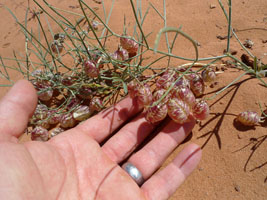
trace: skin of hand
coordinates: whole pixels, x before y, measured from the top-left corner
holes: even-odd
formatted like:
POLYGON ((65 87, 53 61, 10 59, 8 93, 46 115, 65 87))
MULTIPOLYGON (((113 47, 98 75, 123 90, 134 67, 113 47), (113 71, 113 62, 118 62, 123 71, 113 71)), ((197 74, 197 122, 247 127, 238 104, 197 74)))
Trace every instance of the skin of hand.
POLYGON ((52 200, 57 199, 69 200, 82 199, 96 199, 137 200, 141 199, 152 200, 159 200, 168 199, 176 190, 186 178, 196 167, 201 157, 201 150, 196 144, 190 144, 183 149, 171 163, 155 173, 169 155, 186 137, 194 126, 194 119, 182 125, 176 124, 172 121, 166 122, 152 139, 140 148, 136 150, 145 139, 154 132, 157 126, 147 123, 141 109, 131 98, 125 98, 112 107, 97 114, 74 128, 64 132, 46 142, 31 141, 20 144, 18 138, 23 134, 28 122, 34 111, 37 103, 37 94, 30 82, 23 80, 17 82, 0 102, 0 199, 52 200), (132 179, 119 165, 127 160, 136 166, 142 173, 145 181, 140 188, 132 179))

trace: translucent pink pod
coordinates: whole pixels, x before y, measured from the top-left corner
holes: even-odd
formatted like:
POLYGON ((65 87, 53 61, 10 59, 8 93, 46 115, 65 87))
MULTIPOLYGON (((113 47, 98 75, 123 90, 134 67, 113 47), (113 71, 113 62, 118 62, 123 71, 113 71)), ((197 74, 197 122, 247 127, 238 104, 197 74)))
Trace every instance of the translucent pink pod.
POLYGON ((33 115, 33 119, 34 118, 38 120, 43 120, 47 118, 48 113, 48 109, 46 105, 42 104, 38 104, 33 115))
POLYGON ((195 73, 190 74, 186 75, 186 77, 190 82, 190 88, 196 97, 198 97, 204 94, 205 87, 204 82, 202 78, 199 74, 195 73))
POLYGON ((159 77, 159 78, 156 82, 156 87, 159 89, 168 89, 171 85, 176 79, 177 78, 176 73, 175 71, 171 70, 167 70, 167 71, 163 73, 163 75, 159 77))
POLYGON ((67 110, 71 110, 80 104, 81 102, 78 98, 74 97, 72 97, 68 102, 66 106, 67 110))
POLYGON ((72 115, 72 113, 67 113, 63 115, 62 116, 60 120, 60 126, 63 128, 71 128, 75 126, 76 122, 72 115))
POLYGON ((196 101, 196 99, 192 91, 187 87, 181 86, 177 86, 179 87, 174 87, 172 91, 172 96, 176 98, 180 99, 188 104, 191 108, 195 105, 196 101))
POLYGON ((93 97, 90 102, 89 107, 92 112, 95 111, 99 112, 100 111, 102 110, 103 106, 104 106, 102 101, 101 99, 97 97, 93 97))
POLYGON ((121 45, 123 49, 127 50, 130 53, 137 53, 139 45, 138 46, 138 42, 137 44, 133 39, 129 38, 120 37, 120 45, 121 45))
MULTIPOLYGON (((129 56, 128 51, 127 51, 121 47, 120 47, 110 56, 114 59, 120 61, 125 61, 129 59, 129 56)), ((120 67, 122 67, 125 65, 120 65, 120 67)))
POLYGON ((208 118, 210 110, 209 111, 209 107, 206 101, 204 100, 198 100, 194 106, 193 109, 193 114, 196 119, 200 120, 204 120, 208 118))
POLYGON ((139 104, 145 107, 145 106, 149 106, 151 104, 153 96, 152 97, 152 92, 149 85, 145 84, 143 85, 139 85, 139 87, 137 89, 137 95, 135 95, 139 98, 137 100, 139 104))
POLYGON ((79 89, 77 96, 82 99, 91 99, 93 96, 93 92, 90 86, 84 85, 80 88, 79 89))
POLYGON ((59 134, 65 131, 65 130, 59 127, 56 128, 51 131, 50 137, 54 137, 59 134))
POLYGON ((186 122, 190 113, 190 108, 187 103, 177 98, 173 98, 169 100, 167 104, 168 112, 169 117, 174 121, 177 123, 182 124, 186 122))
POLYGON ((55 110, 49 110, 48 113, 48 123, 52 125, 57 124, 60 122, 61 116, 62 114, 57 113, 57 111, 55 110))
POLYGON ((88 77, 93 78, 98 77, 99 73, 99 71, 98 67, 97 67, 95 62, 88 60, 86 61, 85 61, 83 65, 84 67, 84 71, 88 77))
POLYGON ((236 119, 238 120, 236 121, 238 121, 244 125, 249 126, 253 126, 260 122, 261 122, 261 118, 260 117, 256 112, 252 111, 246 111, 242 112, 238 115, 236 119))
POLYGON ((78 121, 83 121, 89 118, 91 114, 91 112, 89 106, 83 105, 79 105, 72 113, 73 118, 78 121))
POLYGON ((127 87, 129 96, 132 98, 136 97, 137 96, 138 88, 139 87, 140 87, 138 82, 134 79, 133 81, 132 79, 132 81, 128 83, 127 87))
POLYGON ((146 114, 145 117, 147 121, 153 124, 154 123, 161 121, 165 119, 168 113, 167 105, 163 103, 159 103, 158 105, 152 106, 153 105, 149 106, 146 110, 146 114))
POLYGON ((31 132, 31 139, 34 141, 48 141, 49 137, 49 133, 48 130, 40 126, 36 126, 31 132))
MULTIPOLYGON (((166 92, 166 90, 164 89, 160 89, 156 90, 153 94, 153 102, 155 102, 159 100, 166 92)), ((161 103, 166 104, 170 97, 169 93, 165 98, 163 98, 161 103)))

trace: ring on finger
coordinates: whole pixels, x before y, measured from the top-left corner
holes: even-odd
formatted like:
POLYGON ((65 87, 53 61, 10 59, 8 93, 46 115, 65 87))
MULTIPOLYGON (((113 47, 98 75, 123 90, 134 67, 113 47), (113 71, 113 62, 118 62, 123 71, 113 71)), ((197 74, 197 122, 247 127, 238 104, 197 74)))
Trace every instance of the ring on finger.
POLYGON ((139 171, 137 167, 136 167, 132 164, 128 162, 127 162, 123 164, 122 167, 131 177, 139 186, 143 184, 144 180, 142 173, 139 171))

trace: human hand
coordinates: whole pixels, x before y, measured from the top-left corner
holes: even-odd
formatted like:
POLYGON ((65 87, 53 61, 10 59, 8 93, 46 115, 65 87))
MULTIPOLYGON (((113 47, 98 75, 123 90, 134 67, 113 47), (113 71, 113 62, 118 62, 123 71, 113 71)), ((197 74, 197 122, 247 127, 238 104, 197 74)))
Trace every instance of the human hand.
POLYGON ((168 156, 185 138, 194 126, 194 121, 179 125, 171 121, 165 124, 162 130, 142 148, 132 154, 141 143, 157 128, 145 121, 140 108, 129 98, 125 98, 116 105, 107 110, 103 111, 72 129, 58 135, 47 142, 30 141, 22 144, 18 142, 18 138, 24 131, 37 103, 36 91, 30 83, 24 80, 18 82, 0 102, 0 199, 32 199, 36 200, 69 199, 107 199, 126 200, 152 199, 160 200, 169 198, 171 195, 194 169, 197 165, 201 157, 201 150, 197 145, 191 144, 184 148, 174 160, 163 169, 154 174, 168 156), (135 182, 118 164, 127 159, 141 171, 145 182, 140 188, 135 182), (131 118, 133 118, 129 123, 124 123, 131 118), (111 134, 118 130, 116 134, 111 134), (101 147, 100 143, 104 143, 101 147))

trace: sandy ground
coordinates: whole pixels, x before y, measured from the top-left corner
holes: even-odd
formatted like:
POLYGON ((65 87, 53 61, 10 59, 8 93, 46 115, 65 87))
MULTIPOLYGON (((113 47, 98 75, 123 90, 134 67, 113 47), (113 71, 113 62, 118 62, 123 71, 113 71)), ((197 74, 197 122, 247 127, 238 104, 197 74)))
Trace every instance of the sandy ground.
MULTIPOLYGON (((187 200, 202 199, 255 200, 267 199, 267 132, 266 125, 259 125, 252 128, 247 128, 236 123, 234 119, 239 112, 246 110, 253 110, 260 113, 258 102, 267 104, 267 92, 257 79, 250 79, 250 76, 244 76, 236 83, 210 101, 211 114, 208 119, 196 125, 191 136, 186 143, 194 142, 203 147, 203 157, 197 169, 176 192, 170 199, 183 199, 187 200)), ((226 20, 216 0, 173 0, 167 2, 167 25, 177 27, 181 25, 183 30, 200 43, 199 49, 200 57, 208 57, 221 55, 226 47, 226 40, 220 40, 216 36, 227 36, 227 25, 226 20)), ((267 64, 267 45, 267 0, 241 0, 233 2, 233 25, 239 38, 243 43, 247 38, 254 42, 251 52, 267 64)), ((10 8, 22 22, 25 17, 25 12, 28 4, 26 0, 1 0, 0 5, 0 55, 5 58, 13 56, 13 50, 24 54, 25 45, 23 36, 11 15, 4 9, 4 5, 10 8)), ((117 0, 115 6, 112 18, 117 20, 111 21, 110 26, 119 33, 122 33, 123 15, 128 19, 127 28, 131 31, 132 24, 130 20, 133 16, 129 6, 129 1, 117 0)), ((206 87, 206 96, 211 96, 243 73, 233 68, 226 68, 225 72, 218 76, 218 83, 214 88, 206 87)), ((174 54, 194 58, 194 47, 187 41, 180 39, 174 49, 174 54)), ((155 11, 151 10, 143 29, 148 32, 153 30, 155 34, 163 25, 155 11)), ((50 0, 54 6, 78 12, 78 10, 68 7, 79 5, 75 0, 50 0)), ((231 41, 231 48, 237 51, 237 58, 244 52, 234 38, 231 41)), ((183 143, 171 154, 165 165, 181 150, 184 145, 183 143)), ((161 1, 150 1, 163 13, 161 1)), ((36 31, 36 19, 29 20, 29 25, 36 31)), ((88 4, 95 7, 102 7, 93 1, 87 0, 88 4)), ((173 60, 172 65, 182 64, 186 61, 173 60)), ((8 88, 1 88, 0 93, 1 97, 8 88)), ((11 74, 14 81, 20 77, 16 74, 11 74)), ((160 50, 165 50, 164 42, 161 42, 160 50)), ((15 66, 12 61, 4 61, 8 65, 15 66)), ((166 61, 159 62, 162 68, 166 65, 166 61)), ((31 8, 36 10, 36 6, 30 1, 31 8)), ((148 4, 147 0, 143 4, 144 11, 148 4)), ((154 37, 147 42, 154 44, 154 37)), ((111 49, 117 47, 111 45, 111 49)), ((32 17, 30 12, 28 18, 32 17)), ((108 6, 110 1, 106 1, 108 6)))

